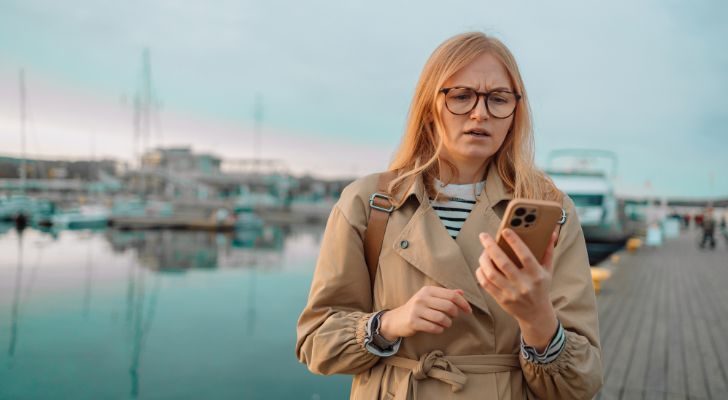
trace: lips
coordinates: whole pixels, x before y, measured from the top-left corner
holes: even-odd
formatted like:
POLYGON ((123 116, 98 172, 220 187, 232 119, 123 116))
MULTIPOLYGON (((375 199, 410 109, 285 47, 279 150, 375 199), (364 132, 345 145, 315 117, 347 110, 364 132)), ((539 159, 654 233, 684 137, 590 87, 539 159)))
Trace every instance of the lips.
POLYGON ((464 132, 464 134, 473 136, 486 137, 490 137, 491 135, 487 130, 483 129, 472 129, 464 132))

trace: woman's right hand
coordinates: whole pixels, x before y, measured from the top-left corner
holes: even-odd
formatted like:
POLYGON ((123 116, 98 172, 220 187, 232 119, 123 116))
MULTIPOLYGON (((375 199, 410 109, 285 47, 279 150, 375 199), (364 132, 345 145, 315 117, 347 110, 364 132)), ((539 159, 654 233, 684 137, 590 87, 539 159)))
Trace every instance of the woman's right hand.
POLYGON ((395 309, 384 312, 380 319, 381 324, 379 332, 385 339, 392 341, 400 337, 409 337, 418 332, 423 332, 435 334, 439 334, 452 325, 452 320, 457 317, 460 311, 472 314, 472 309, 464 296, 464 292, 459 289, 453 290, 435 286, 426 286, 422 288, 403 305, 395 309))

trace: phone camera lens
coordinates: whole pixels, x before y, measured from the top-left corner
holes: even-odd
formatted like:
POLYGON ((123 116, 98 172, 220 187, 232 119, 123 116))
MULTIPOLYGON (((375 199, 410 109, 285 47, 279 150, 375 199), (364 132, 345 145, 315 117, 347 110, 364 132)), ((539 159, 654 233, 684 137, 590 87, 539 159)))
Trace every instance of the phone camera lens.
POLYGON ((519 218, 513 218, 511 221, 511 226, 516 227, 520 226, 522 222, 523 221, 519 218))
POLYGON ((531 223, 535 221, 536 217, 534 214, 529 214, 524 218, 527 223, 531 223))
POLYGON ((526 213, 526 209, 524 208, 520 208, 520 207, 516 209, 515 214, 515 215, 520 217, 524 215, 526 213))

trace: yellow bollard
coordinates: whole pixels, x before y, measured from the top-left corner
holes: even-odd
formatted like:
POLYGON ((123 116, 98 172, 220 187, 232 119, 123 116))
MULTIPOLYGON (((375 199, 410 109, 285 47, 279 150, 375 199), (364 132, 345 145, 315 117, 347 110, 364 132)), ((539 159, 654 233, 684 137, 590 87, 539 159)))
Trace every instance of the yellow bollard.
POLYGON ((631 253, 633 253, 637 250, 642 246, 642 240, 639 238, 633 237, 635 238, 631 238, 627 241, 626 246, 627 250, 631 253))
POLYGON ((591 272, 594 289, 596 294, 599 294, 601 287, 601 281, 608 279, 611 275, 611 271, 604 268, 598 267, 592 267, 591 272))

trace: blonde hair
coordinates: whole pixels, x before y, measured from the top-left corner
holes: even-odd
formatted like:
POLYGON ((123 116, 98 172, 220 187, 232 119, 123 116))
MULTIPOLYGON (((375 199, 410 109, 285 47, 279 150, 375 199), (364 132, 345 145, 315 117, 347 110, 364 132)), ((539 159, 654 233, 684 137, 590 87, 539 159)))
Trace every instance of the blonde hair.
MULTIPOLYGON (((534 159, 534 142, 530 108, 525 88, 515 58, 502 42, 481 32, 467 32, 448 39, 435 50, 427 61, 419 78, 411 105, 402 141, 389 166, 389 170, 398 172, 397 177, 389 184, 389 193, 397 194, 409 177, 422 173, 427 192, 430 197, 436 197, 440 192, 434 188, 434 179, 439 173, 439 161, 453 171, 453 176, 458 174, 457 168, 450 162, 439 157, 443 147, 444 126, 439 113, 443 101, 438 99, 439 91, 446 80, 478 57, 487 53, 495 56, 502 62, 509 74, 515 91, 522 96, 516 109, 511 128, 501 146, 491 159, 490 168, 495 167, 506 188, 516 197, 561 201, 561 194, 548 176, 536 167, 534 159)), ((394 198, 397 204, 405 199, 394 198)))

